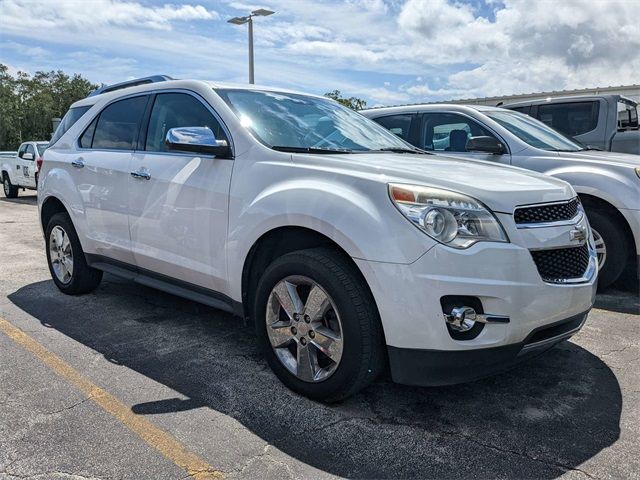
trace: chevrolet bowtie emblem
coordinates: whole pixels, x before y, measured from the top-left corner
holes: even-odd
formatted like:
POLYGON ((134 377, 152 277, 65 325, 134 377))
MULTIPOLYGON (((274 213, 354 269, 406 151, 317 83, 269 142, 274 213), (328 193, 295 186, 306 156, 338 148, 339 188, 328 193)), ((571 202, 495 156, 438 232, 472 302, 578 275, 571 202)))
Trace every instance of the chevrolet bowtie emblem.
POLYGON ((573 241, 583 241, 587 239, 587 231, 586 227, 582 226, 577 226, 577 227, 570 231, 570 240, 573 241))

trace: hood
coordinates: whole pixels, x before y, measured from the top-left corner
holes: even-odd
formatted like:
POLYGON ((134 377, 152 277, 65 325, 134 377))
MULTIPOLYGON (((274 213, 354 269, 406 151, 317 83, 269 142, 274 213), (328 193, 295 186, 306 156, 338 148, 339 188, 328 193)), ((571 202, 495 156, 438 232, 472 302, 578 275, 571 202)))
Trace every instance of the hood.
POLYGON ((462 160, 438 155, 424 155, 381 153, 356 153, 358 154, 318 155, 294 155, 294 161, 307 164, 312 163, 323 169, 328 169, 359 176, 364 176, 380 182, 388 183, 392 182, 422 185, 451 190, 476 198, 495 211, 511 214, 516 206, 521 205, 568 200, 576 195, 571 186, 564 181, 528 170, 481 161, 462 160))
POLYGON ((595 162, 600 164, 604 164, 616 166, 640 167, 640 155, 604 151, 588 150, 589 151, 567 152, 559 152, 559 157, 568 159, 587 162, 595 162))

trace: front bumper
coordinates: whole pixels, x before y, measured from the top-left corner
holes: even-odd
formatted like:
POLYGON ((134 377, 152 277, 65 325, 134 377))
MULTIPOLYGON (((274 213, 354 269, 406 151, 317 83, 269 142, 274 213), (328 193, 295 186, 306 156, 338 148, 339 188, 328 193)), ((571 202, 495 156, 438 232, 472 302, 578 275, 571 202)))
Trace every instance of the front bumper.
POLYGON ((585 312, 565 320, 541 327, 530 333, 524 341, 514 344, 484 349, 443 351, 388 347, 389 361, 393 380, 398 383, 419 386, 435 386, 450 385, 474 380, 504 371, 523 361, 543 352, 558 343, 569 338, 583 327, 589 312, 585 312))
MULTIPOLYGON (((447 384, 484 376, 506 368, 532 353, 570 336, 581 327, 595 300, 597 277, 594 271, 580 283, 555 284, 542 281, 529 249, 519 246, 524 242, 515 231, 510 233, 510 238, 517 238, 518 243, 499 243, 481 242, 465 250, 457 250, 437 244, 411 265, 393 264, 355 259, 373 293, 380 315, 388 348, 393 378, 396 382, 426 385, 447 384), (441 299, 446 296, 473 297, 481 302, 484 313, 510 318, 509 323, 487 324, 475 338, 455 340, 446 325, 441 299), (569 322, 575 327, 543 344, 530 345, 532 335, 556 325, 563 325, 569 322)), ((543 235, 542 231, 530 231, 524 235, 543 235)), ((567 241, 558 236, 557 242, 567 241)))

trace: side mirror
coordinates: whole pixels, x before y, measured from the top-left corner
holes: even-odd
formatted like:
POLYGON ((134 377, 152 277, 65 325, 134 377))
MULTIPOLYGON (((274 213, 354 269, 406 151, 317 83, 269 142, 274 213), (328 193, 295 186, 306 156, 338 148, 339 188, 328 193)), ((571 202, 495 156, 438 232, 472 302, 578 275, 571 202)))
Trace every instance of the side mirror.
POLYGON ((503 143, 499 142, 496 138, 488 136, 478 136, 474 137, 470 137, 467 141, 466 146, 466 151, 471 152, 480 152, 499 155, 505 153, 505 148, 503 143))
POLYGON ((223 140, 217 140, 209 127, 179 127, 170 129, 166 135, 165 142, 169 150, 193 152, 198 153, 215 155, 217 157, 228 158, 231 152, 227 141, 223 140))
POLYGON ((22 157, 23 160, 34 160, 34 155, 31 153, 24 153, 22 157))

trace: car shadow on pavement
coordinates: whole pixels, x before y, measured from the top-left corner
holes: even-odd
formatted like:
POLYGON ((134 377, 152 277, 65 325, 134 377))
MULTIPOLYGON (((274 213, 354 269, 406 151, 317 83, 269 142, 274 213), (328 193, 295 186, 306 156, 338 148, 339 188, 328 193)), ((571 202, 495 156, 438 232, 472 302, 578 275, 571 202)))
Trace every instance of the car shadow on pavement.
POLYGON ((139 415, 174 412, 207 407, 232 417, 254 433, 293 458, 324 471, 349 478, 555 478, 579 466, 618 439, 622 400, 619 384, 613 372, 594 354, 568 341, 541 356, 506 373, 491 378, 462 385, 437 388, 418 388, 395 385, 385 377, 359 394, 337 405, 322 405, 294 394, 276 380, 257 350, 252 329, 244 326, 241 320, 204 306, 107 275, 95 293, 75 298, 60 294, 51 280, 30 284, 8 296, 12 302, 48 327, 53 328, 104 355, 109 361, 128 367, 184 395, 185 399, 161 399, 131 407, 139 415))
POLYGON ((640 282, 638 278, 637 266, 631 261, 629 265, 618 280, 611 286, 597 295, 595 304, 595 308, 626 314, 640 315, 640 282))
POLYGON ((30 195, 20 196, 13 198, 0 197, 0 202, 14 203, 28 205, 37 205, 37 195, 33 194, 35 195, 30 195))

